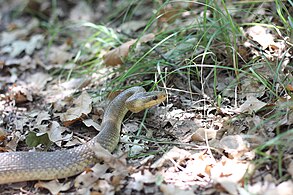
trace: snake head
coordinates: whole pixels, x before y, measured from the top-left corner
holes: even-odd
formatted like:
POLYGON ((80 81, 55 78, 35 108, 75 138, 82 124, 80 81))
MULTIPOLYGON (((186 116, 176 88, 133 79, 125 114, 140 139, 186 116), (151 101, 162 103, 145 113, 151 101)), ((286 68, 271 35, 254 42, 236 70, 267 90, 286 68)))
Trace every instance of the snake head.
POLYGON ((132 112, 137 113, 145 109, 149 108, 162 102, 166 99, 166 93, 162 91, 153 91, 151 92, 142 92, 136 93, 131 96, 127 99, 125 103, 127 108, 132 112))

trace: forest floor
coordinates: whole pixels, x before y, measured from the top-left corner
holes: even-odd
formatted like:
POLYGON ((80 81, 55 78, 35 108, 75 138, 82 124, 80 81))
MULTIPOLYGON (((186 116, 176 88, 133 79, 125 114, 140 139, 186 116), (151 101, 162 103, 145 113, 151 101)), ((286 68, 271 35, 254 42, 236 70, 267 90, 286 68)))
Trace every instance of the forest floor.
POLYGON ((28 151, 42 151, 47 152, 67 149, 87 142, 99 132, 104 110, 110 100, 121 91, 132 86, 142 86, 148 90, 162 90, 168 94, 167 101, 142 113, 127 115, 123 122, 120 142, 113 154, 103 154, 105 164, 98 164, 78 176, 50 181, 32 181, 0 185, 0 194, 163 194, 167 195, 176 194, 267 194, 293 195, 293 103, 292 99, 293 89, 293 34, 292 1, 204 1, 97 1, 57 0, 37 1, 0 0, 0 152, 28 151))

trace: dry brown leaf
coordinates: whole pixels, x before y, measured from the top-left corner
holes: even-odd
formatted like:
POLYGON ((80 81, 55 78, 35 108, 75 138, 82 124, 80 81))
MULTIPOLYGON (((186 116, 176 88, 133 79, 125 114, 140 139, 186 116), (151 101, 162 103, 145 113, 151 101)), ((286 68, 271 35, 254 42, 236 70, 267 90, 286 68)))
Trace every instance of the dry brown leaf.
POLYGON ((238 195, 238 191, 237 188, 238 186, 236 182, 227 181, 224 180, 219 182, 221 184, 221 188, 222 187, 231 195, 238 195))
POLYGON ((62 45, 58 47, 54 46, 51 47, 50 50, 49 54, 48 59, 52 64, 61 64, 63 66, 68 60, 72 59, 73 55, 72 53, 66 51, 66 45, 62 45))
POLYGON ((99 143, 95 143, 95 144, 90 146, 93 151, 95 152, 96 158, 100 159, 106 163, 112 168, 114 168, 115 172, 122 175, 128 172, 127 170, 126 155, 123 155, 118 158, 110 153, 110 152, 102 147, 99 143))
POLYGON ((40 111, 42 112, 38 113, 36 120, 36 124, 37 126, 41 125, 43 121, 50 120, 51 118, 51 117, 48 111, 40 111))
POLYGON ((105 164, 96 164, 95 166, 90 169, 90 171, 86 170, 83 173, 76 177, 76 178, 74 182, 74 186, 81 189, 83 188, 87 188, 94 184, 99 178, 101 176, 106 173, 106 172, 109 167, 109 165, 105 164))
POLYGON ((67 191, 71 186, 71 182, 63 183, 59 183, 59 181, 57 180, 53 180, 48 182, 44 182, 38 181, 40 182, 36 183, 34 187, 39 188, 44 188, 50 191, 53 195, 57 195, 58 194, 62 191, 67 191))
POLYGON ((141 43, 143 43, 150 42, 148 41, 154 40, 155 36, 156 35, 152 33, 148 33, 150 34, 147 34, 143 36, 138 40, 140 44, 141 43))
MULTIPOLYGON (((227 75, 223 76, 221 75, 217 77, 217 90, 222 92, 224 97, 232 97, 232 99, 235 95, 233 82, 235 81, 235 78, 231 76, 225 76, 227 75)), ((211 80, 210 82, 212 82, 211 80)))
POLYGON ((85 87, 90 83, 91 77, 87 77, 89 78, 73 78, 67 81, 57 85, 54 85, 45 91, 46 96, 46 100, 45 98, 46 103, 53 103, 54 107, 54 111, 58 111, 60 112, 63 108, 64 105, 68 103, 68 101, 72 102, 72 94, 76 92, 77 89, 81 89, 80 90, 84 87, 85 87))
POLYGON ((98 131, 100 131, 101 127, 101 126, 92 119, 86 119, 82 121, 87 127, 92 127, 96 129, 98 131))
POLYGON ((66 142, 67 143, 62 146, 65 147, 69 147, 72 148, 70 147, 75 146, 83 144, 85 141, 80 141, 80 139, 76 138, 74 138, 70 140, 66 142))
POLYGON ((12 43, 16 40, 21 39, 21 37, 26 36, 35 28, 39 26, 39 20, 35 18, 34 18, 27 22, 23 23, 23 26, 20 26, 20 28, 10 32, 3 32, 1 33, 0 42, 0 46, 4 46, 12 43))
MULTIPOLYGON (((124 43, 118 47, 110 51, 106 54, 103 56, 104 62, 106 65, 110 66, 114 66, 123 64, 123 59, 127 57, 129 52, 130 47, 135 43, 137 42, 137 39, 135 39, 124 43)), ((143 36, 138 40, 138 44, 143 42, 144 43, 154 39, 155 35, 151 33, 152 34, 147 34, 143 36)))
POLYGON ((40 91, 38 90, 43 90, 47 83, 47 82, 51 80, 52 78, 49 74, 42 72, 38 72, 29 76, 26 80, 30 87, 32 87, 34 89, 40 91))
POLYGON ((292 195, 293 193, 293 181, 291 180, 287 180, 289 181, 285 181, 281 183, 276 187, 271 189, 265 190, 267 191, 263 194, 265 195, 292 195))
POLYGON ((206 137, 209 141, 211 139, 215 139, 217 134, 217 130, 212 129, 198 128, 195 132, 191 137, 191 140, 194 142, 200 141, 201 142, 205 141, 206 137))
POLYGON ((292 92, 293 90, 293 86, 291 84, 287 84, 286 87, 287 90, 292 92))
POLYGON ((249 155, 254 155, 249 153, 249 144, 247 140, 244 140, 242 136, 238 135, 227 135, 229 136, 224 136, 220 141, 219 147, 225 150, 230 156, 231 157, 236 158, 240 158, 245 154, 251 156, 249 155))
POLYGON ((268 29, 264 27, 257 25, 258 26, 254 26, 247 29, 247 34, 255 41, 259 43, 262 47, 264 49, 268 48, 269 45, 275 45, 274 38, 274 36, 268 32, 268 29))
POLYGON ((165 195, 194 195, 194 192, 191 190, 183 190, 178 188, 174 185, 170 184, 162 184, 161 186, 160 184, 160 189, 163 193, 165 195))
MULTIPOLYGON (((266 90, 264 85, 263 85, 258 81, 255 79, 247 76, 243 74, 240 74, 241 80, 241 93, 239 94, 240 98, 245 98, 243 97, 249 98, 250 96, 259 97, 263 96, 266 90)), ((262 72, 261 73, 270 77, 270 76, 266 74, 269 73, 269 70, 265 70, 265 69, 262 70, 258 69, 258 72, 262 72)))
POLYGON ((189 152, 183 149, 180 149, 176 147, 173 147, 170 151, 166 153, 159 159, 154 163, 151 166, 151 168, 158 168, 162 166, 165 162, 170 160, 171 159, 183 159, 191 155, 189 152))
POLYGON ((127 42, 122 44, 122 45, 110 51, 106 54, 103 57, 105 64, 109 66, 114 66, 123 64, 123 59, 128 56, 128 54, 130 47, 137 41, 135 40, 131 40, 127 42))
POLYGON ((122 24, 120 26, 121 31, 126 32, 124 33, 130 34, 146 26, 147 22, 148 21, 138 20, 132 20, 134 21, 129 21, 122 24))
POLYGON ((10 46, 7 46, 2 49, 2 51, 6 53, 10 53, 11 58, 12 57, 15 57, 22 53, 24 51, 26 54, 31 55, 36 49, 40 49, 41 48, 44 41, 44 36, 40 34, 39 34, 31 37, 29 41, 19 40, 14 41, 10 46))
POLYGON ((15 131, 17 132, 13 132, 12 135, 12 139, 10 139, 10 141, 6 144, 6 148, 10 151, 16 151, 16 149, 18 145, 18 143, 21 139, 21 135, 19 131, 15 131))
POLYGON ((115 158, 116 157, 112 155, 109 151, 104 148, 97 142, 93 145, 90 145, 91 149, 95 152, 96 157, 99 159, 101 159, 106 162, 110 162, 114 160, 115 158))
POLYGON ((172 4, 167 4, 164 8, 160 10, 159 15, 160 16, 158 20, 159 24, 164 23, 171 23, 175 21, 175 19, 179 17, 181 15, 178 13, 182 12, 182 10, 179 4, 174 5, 172 4))
POLYGON ((127 134, 132 133, 133 133, 137 132, 139 128, 139 124, 135 122, 131 122, 133 123, 127 123, 124 125, 123 126, 123 130, 122 128, 123 133, 127 134))
POLYGON ((10 91, 9 93, 10 99, 14 99, 16 103, 23 103, 29 101, 33 101, 32 91, 30 89, 23 85, 18 85, 20 86, 13 86, 10 91))
POLYGON ((222 158, 222 160, 218 163, 217 163, 212 167, 210 171, 211 173, 211 178, 217 183, 223 184, 223 187, 227 186, 233 190, 234 186, 233 188, 230 186, 238 185, 237 183, 241 181, 243 178, 249 167, 249 163, 247 162, 237 161, 239 160, 234 159, 222 158))
POLYGON ((141 164, 139 165, 144 165, 152 161, 155 157, 155 155, 150 155, 146 157, 139 162, 141 164))
POLYGON ((71 8, 70 14, 69 16, 70 20, 77 22, 84 21, 89 22, 93 20, 94 13, 91 6, 90 7, 86 1, 79 1, 76 6, 72 9, 71 8))
POLYGON ((255 97, 253 96, 249 96, 245 102, 237 109, 234 111, 241 113, 246 113, 251 114, 256 112, 265 106, 266 106, 266 103, 263 102, 259 100, 255 97))
POLYGON ((215 159, 214 159, 209 155, 202 153, 195 153, 195 154, 187 156, 187 157, 183 159, 173 160, 172 163, 166 164, 158 170, 162 170, 160 174, 161 174, 163 178, 164 182, 174 184, 178 187, 186 188, 188 186, 200 185, 200 183, 211 180, 210 179, 210 169, 212 169, 215 163, 215 159))
POLYGON ((0 142, 4 141, 5 140, 7 136, 7 132, 3 130, 5 129, 1 128, 0 129, 0 142))
POLYGON ((61 146, 61 142, 62 140, 67 141, 71 139, 73 134, 73 133, 65 135, 65 136, 61 134, 67 129, 64 127, 60 126, 59 122, 53 121, 48 131, 45 132, 47 133, 50 140, 51 141, 58 145, 60 148, 61 146))
MULTIPOLYGON (((98 180, 100 181, 97 181, 96 185, 93 186, 91 190, 90 188, 87 194, 100 195, 113 195, 115 194, 115 190, 114 186, 112 186, 108 181, 102 180, 98 180)), ((86 194, 84 193, 79 193, 82 194, 86 194)))
POLYGON ((86 77, 72 78, 69 80, 60 84, 61 87, 66 90, 77 89, 81 89, 89 85, 91 80, 91 77, 87 76, 86 77))
POLYGON ((80 120, 80 118, 82 115, 86 115, 90 113, 92 108, 92 100, 88 93, 85 91, 83 91, 81 95, 76 99, 73 102, 75 106, 67 110, 67 112, 60 115, 60 119, 64 124, 66 126, 71 124, 78 120, 80 120))
POLYGON ((130 176, 135 179, 135 182, 142 183, 142 184, 147 183, 155 183, 156 181, 156 176, 152 174, 149 170, 143 170, 145 171, 141 171, 136 173, 134 173, 130 176))

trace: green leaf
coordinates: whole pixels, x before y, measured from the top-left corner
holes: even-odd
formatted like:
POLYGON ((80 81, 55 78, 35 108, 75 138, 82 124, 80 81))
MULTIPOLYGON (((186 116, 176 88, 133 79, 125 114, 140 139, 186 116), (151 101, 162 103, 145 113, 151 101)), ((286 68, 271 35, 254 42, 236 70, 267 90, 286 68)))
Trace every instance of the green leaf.
POLYGON ((47 147, 51 145, 51 141, 50 141, 47 133, 43 134, 39 136, 34 132, 29 132, 27 136, 25 141, 28 146, 31 147, 35 147, 41 144, 45 145, 47 147))

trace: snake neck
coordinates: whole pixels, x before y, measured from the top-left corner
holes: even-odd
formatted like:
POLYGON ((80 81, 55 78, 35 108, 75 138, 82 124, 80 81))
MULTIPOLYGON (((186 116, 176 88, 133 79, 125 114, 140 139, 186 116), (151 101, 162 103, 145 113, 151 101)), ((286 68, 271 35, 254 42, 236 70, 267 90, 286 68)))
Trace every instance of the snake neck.
POLYGON ((144 88, 140 87, 133 87, 131 88, 126 90, 121 93, 115 98, 112 100, 105 111, 102 124, 101 125, 101 130, 99 134, 95 137, 95 141, 97 141, 103 147, 111 152, 115 149, 119 141, 120 135, 121 125, 124 117, 128 111, 127 107, 125 105, 126 100, 131 96, 136 93, 141 92, 145 92, 144 88))

